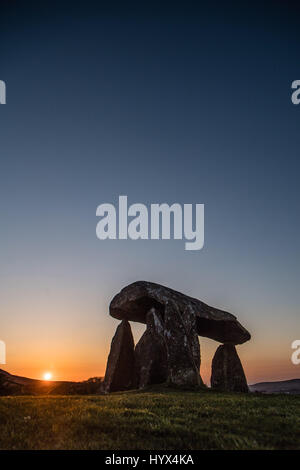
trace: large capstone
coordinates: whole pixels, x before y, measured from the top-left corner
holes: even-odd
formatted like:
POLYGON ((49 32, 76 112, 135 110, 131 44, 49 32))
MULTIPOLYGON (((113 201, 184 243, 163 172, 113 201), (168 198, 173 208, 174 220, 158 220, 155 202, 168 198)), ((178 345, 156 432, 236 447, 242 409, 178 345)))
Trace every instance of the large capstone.
MULTIPOLYGON (((110 315, 117 319, 134 321, 147 324, 146 315, 152 307, 159 312, 161 317, 165 322, 166 305, 175 305, 182 315, 195 316, 195 329, 198 335, 210 338, 223 343, 241 344, 249 340, 251 336, 247 330, 238 322, 235 316, 230 313, 212 307, 197 299, 188 296, 164 286, 146 281, 138 281, 124 288, 113 299, 110 305, 110 315)), ((174 308, 168 311, 168 315, 173 315, 176 322, 177 310, 174 308)))
POLYGON ((216 390, 232 392, 248 392, 248 387, 244 371, 241 362, 234 345, 230 344, 219 345, 213 359, 212 364, 211 387, 216 390))
POLYGON ((133 388, 134 384, 134 342, 129 322, 123 319, 121 323, 117 328, 116 332, 112 340, 110 352, 108 358, 105 377, 103 387, 104 392, 110 392, 126 390, 133 388))
POLYGON ((135 350, 135 368, 136 386, 139 388, 143 388, 149 385, 162 383, 167 381, 168 368, 167 365, 167 351, 164 336, 164 328, 159 314, 153 307, 148 313, 146 318, 147 322, 147 329, 137 344, 135 350))

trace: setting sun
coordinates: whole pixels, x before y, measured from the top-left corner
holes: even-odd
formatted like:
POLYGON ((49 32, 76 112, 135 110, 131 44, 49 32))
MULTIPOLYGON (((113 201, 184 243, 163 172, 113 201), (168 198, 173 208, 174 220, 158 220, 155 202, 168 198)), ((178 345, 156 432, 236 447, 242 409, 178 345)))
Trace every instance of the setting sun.
POLYGON ((45 374, 44 372, 43 379, 46 381, 48 381, 52 379, 52 373, 48 372, 46 372, 45 374))

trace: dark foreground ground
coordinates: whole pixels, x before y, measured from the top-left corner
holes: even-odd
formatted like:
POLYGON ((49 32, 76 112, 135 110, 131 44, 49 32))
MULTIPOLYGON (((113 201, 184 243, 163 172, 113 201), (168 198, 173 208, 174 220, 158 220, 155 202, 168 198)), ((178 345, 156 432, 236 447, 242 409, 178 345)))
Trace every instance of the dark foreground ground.
POLYGON ((0 397, 0 449, 94 449, 115 450, 138 449, 163 450, 217 449, 300 449, 300 396, 280 395, 242 395, 222 394, 209 391, 198 392, 161 390, 142 392, 117 393, 107 396, 0 397))

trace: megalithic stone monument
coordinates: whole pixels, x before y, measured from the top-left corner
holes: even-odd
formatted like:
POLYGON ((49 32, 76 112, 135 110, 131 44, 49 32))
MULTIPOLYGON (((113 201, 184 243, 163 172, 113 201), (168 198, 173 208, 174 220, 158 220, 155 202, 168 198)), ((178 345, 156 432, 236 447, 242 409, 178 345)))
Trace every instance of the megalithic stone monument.
MULTIPOLYGON (((144 281, 138 281, 124 288, 112 300, 110 306, 110 315, 122 321, 113 340, 105 378, 105 391, 124 390, 131 382, 131 387, 143 388, 152 384, 165 382, 171 384, 182 386, 198 386, 203 384, 200 374, 200 348, 198 336, 204 336, 225 344, 218 356, 215 365, 223 361, 226 366, 226 373, 222 381, 227 384, 234 383, 232 391, 246 391, 245 383, 242 379, 242 368, 234 345, 246 343, 251 337, 249 333, 232 314, 212 307, 197 299, 188 296, 162 285, 144 281), (133 342, 131 332, 128 321, 139 322, 147 325, 146 330, 137 344, 133 354, 133 342), (121 359, 120 351, 126 337, 126 355, 121 359), (121 372, 122 366, 127 369, 126 387, 121 372), (239 376, 239 380, 232 378, 235 373, 239 376), (123 338, 125 329, 127 333, 123 338), (237 367, 239 362, 241 370, 237 367)), ((217 382, 214 378, 211 386, 218 388, 217 382)), ((219 365, 215 370, 214 377, 219 369, 219 365)))

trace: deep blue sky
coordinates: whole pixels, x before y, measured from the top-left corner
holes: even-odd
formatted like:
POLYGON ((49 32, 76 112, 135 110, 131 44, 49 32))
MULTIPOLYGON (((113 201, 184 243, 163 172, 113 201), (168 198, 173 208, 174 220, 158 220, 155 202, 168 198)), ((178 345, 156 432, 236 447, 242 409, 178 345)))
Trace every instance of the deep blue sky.
MULTIPOLYGON (((0 281, 0 332, 8 347, 8 370, 23 371, 38 376, 42 367, 52 368, 59 377, 75 378, 104 373, 105 357, 117 322, 108 316, 108 305, 112 296, 128 283, 140 279, 160 282, 235 313, 253 335, 253 340, 240 348, 250 380, 299 376, 298 369, 290 363, 290 344, 299 334, 299 188, 300 108, 291 104, 291 81, 300 78, 299 53, 299 9, 290 2, 250 3, 217 2, 210 7, 180 6, 149 7, 133 6, 104 8, 88 2, 69 8, 70 2, 36 3, 2 2, 0 17, 0 78, 7 83, 7 104, 0 107, 0 212, 1 216, 0 281), (103 202, 116 202, 120 194, 128 195, 130 203, 205 203, 205 248, 199 252, 186 252, 182 241, 99 241, 96 237, 96 207, 103 202), (61 353, 62 341, 69 356, 62 366, 61 353), (37 354, 42 360, 32 365, 37 354), (24 348, 30 352, 23 359, 24 348), (261 358, 264 367, 257 366, 261 358)), ((209 343, 206 350, 213 351, 217 345, 209 343)))

